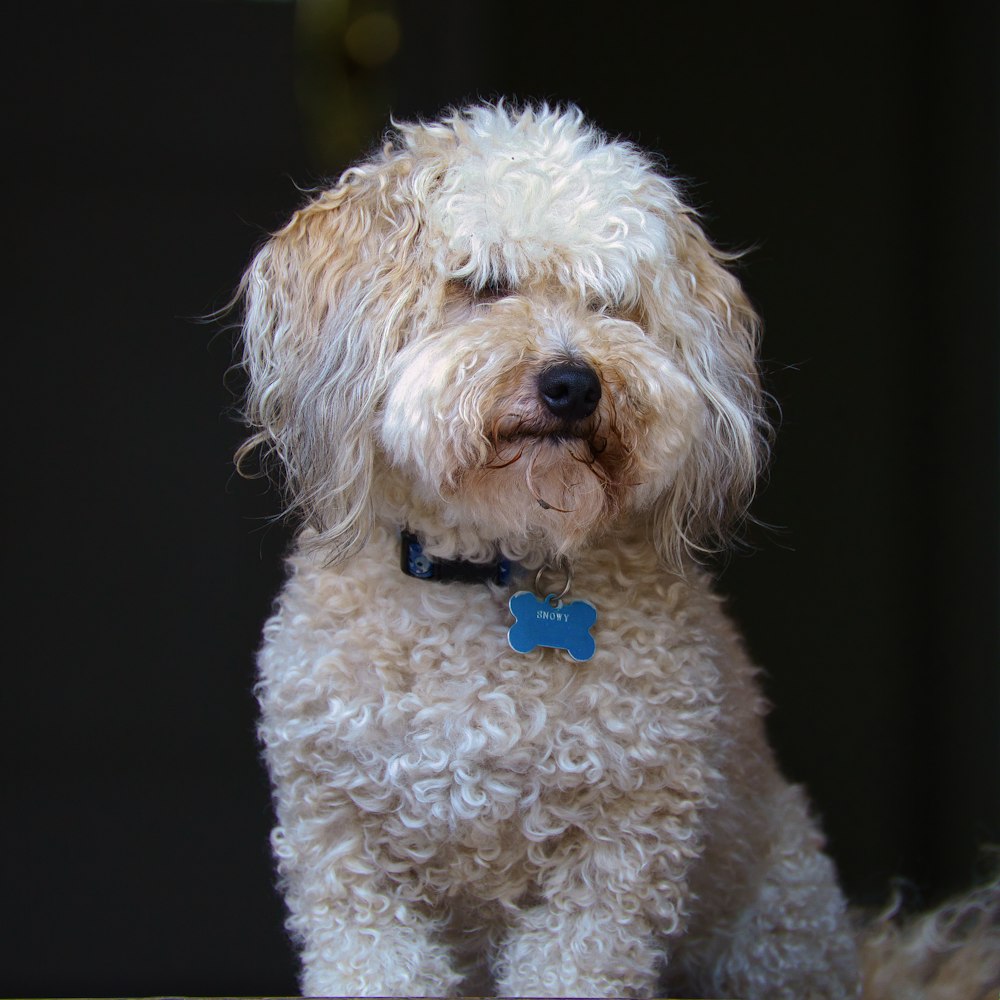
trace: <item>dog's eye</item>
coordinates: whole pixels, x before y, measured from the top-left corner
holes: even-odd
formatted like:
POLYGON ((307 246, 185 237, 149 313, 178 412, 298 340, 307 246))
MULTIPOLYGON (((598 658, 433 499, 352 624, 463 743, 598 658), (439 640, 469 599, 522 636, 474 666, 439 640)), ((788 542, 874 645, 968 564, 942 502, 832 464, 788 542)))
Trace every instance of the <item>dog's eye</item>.
POLYGON ((502 279, 498 279, 487 284, 481 287, 473 293, 476 299, 482 301, 490 301, 505 298, 516 293, 516 287, 512 282, 502 279))
POLYGON ((609 299, 601 296, 593 295, 587 299, 586 307, 589 311, 602 314, 612 318, 623 318, 628 311, 627 307, 621 302, 616 299, 609 299))
POLYGON ((642 327, 645 325, 645 317, 639 301, 624 301, 620 299, 607 299, 596 296, 592 296, 587 302, 587 310, 615 320, 623 320, 634 323, 642 327))
POLYGON ((471 279, 455 279, 452 284, 477 303, 489 303, 515 294, 517 290, 515 285, 511 282, 499 279, 483 285, 471 279))

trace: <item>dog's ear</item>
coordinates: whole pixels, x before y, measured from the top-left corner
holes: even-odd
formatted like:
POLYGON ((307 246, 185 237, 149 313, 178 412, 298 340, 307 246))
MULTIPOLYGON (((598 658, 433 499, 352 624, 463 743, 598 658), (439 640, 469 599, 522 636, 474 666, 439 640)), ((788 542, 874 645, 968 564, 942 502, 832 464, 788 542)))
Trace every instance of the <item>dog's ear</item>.
POLYGON ((672 566, 679 567, 687 553, 696 557, 718 550, 726 541, 734 524, 745 514, 768 453, 770 437, 757 363, 761 324, 737 279, 727 268, 737 257, 717 251, 706 238, 692 211, 682 206, 673 219, 675 260, 670 263, 671 279, 658 281, 652 309, 676 350, 683 367, 696 386, 706 407, 706 420, 673 486, 656 509, 656 541, 663 557, 672 566))
POLYGON ((280 460, 289 509, 300 515, 308 528, 305 543, 323 548, 333 561, 362 545, 372 525, 371 487, 375 455, 373 416, 384 393, 387 361, 400 347, 414 284, 405 271, 419 227, 414 197, 396 197, 410 174, 405 157, 388 149, 381 159, 348 171, 337 186, 314 199, 260 249, 240 285, 244 307, 243 359, 248 381, 244 413, 254 432, 237 454, 238 467, 257 449, 280 460))

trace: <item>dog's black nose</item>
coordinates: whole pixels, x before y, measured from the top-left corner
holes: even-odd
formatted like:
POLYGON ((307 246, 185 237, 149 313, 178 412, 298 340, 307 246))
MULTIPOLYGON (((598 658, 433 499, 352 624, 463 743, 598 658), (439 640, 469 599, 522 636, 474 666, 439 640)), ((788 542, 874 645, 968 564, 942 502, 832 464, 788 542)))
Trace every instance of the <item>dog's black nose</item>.
POLYGON ((546 369, 538 377, 538 387, 541 400, 553 415, 565 420, 580 420, 593 413, 601 398, 601 384, 595 371, 584 362, 565 362, 546 369))

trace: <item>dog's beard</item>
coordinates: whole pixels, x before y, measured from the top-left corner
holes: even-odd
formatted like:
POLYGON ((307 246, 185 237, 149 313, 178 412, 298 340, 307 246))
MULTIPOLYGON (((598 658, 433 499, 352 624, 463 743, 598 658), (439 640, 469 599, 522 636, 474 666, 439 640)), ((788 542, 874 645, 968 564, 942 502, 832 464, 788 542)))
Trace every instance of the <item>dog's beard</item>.
POLYGON ((483 533, 499 537, 544 537, 556 552, 567 552, 615 519, 627 502, 632 482, 620 439, 610 437, 597 421, 592 428, 560 432, 531 432, 519 423, 512 428, 508 420, 506 428, 494 440, 490 459, 456 475, 445 499, 462 509, 483 533))

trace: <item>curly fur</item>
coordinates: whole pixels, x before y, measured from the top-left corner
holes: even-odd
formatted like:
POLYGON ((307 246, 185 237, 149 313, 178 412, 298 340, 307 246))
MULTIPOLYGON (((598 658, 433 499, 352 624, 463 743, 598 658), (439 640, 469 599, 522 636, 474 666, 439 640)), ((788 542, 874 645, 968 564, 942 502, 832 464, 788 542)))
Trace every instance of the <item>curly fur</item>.
POLYGON ((774 999, 853 998, 859 989, 856 947, 833 871, 802 793, 782 779, 765 738, 756 672, 691 555, 716 545, 745 508, 768 448, 755 360, 759 326, 744 294, 671 182, 645 154, 590 127, 576 110, 499 106, 457 111, 438 123, 400 125, 383 150, 313 200, 261 249, 244 280, 247 417, 256 430, 239 457, 262 445, 282 465, 290 503, 304 523, 259 659, 262 730, 279 821, 272 840, 309 995, 442 995, 460 991, 522 996, 649 996, 659 989, 774 999), (485 562, 502 554, 526 568, 567 565, 578 595, 598 606, 595 657, 582 665, 551 648, 518 655, 507 644, 509 586, 419 582, 398 571, 398 530, 417 532, 429 555, 485 562), (589 366, 602 390, 593 411, 564 420, 540 399, 539 377, 565 361, 589 366))

